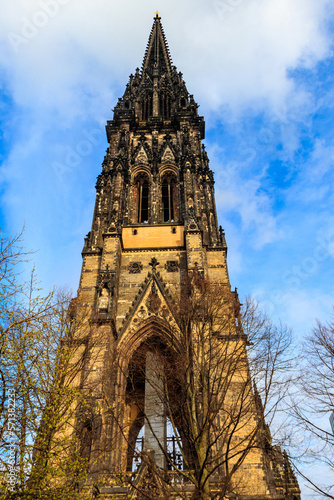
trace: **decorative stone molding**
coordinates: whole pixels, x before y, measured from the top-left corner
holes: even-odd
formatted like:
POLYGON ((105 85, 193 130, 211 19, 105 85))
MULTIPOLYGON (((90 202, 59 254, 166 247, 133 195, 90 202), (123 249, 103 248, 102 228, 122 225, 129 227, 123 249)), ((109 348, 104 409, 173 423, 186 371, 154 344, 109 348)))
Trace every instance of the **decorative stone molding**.
POLYGON ((155 282, 153 282, 150 294, 146 302, 147 309, 151 312, 155 314, 157 314, 161 306, 161 300, 158 294, 157 288, 155 284, 155 282))
POLYGON ((156 267, 160 264, 154 256, 151 260, 152 261, 148 264, 152 267, 152 272, 155 273, 156 271, 156 267))
POLYGON ((179 262, 177 261, 167 261, 165 265, 167 272, 177 272, 179 269, 179 262))
POLYGON ((113 290, 115 285, 115 273, 114 273, 109 270, 109 266, 107 265, 105 270, 102 270, 99 275, 97 281, 97 288, 100 293, 101 293, 102 289, 104 288, 108 289, 111 295, 113 294, 113 290))
POLYGON ((137 274, 141 272, 143 268, 143 264, 142 266, 141 262, 131 262, 128 267, 129 273, 133 274, 137 274))

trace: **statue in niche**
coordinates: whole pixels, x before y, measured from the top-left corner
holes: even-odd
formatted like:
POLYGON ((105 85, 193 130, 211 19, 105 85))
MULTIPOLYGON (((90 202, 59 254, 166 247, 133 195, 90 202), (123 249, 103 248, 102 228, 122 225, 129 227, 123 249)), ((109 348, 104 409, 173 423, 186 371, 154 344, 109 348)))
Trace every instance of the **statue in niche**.
POLYGON ((106 311, 108 310, 109 298, 109 291, 107 287, 103 287, 98 302, 98 309, 101 311, 106 311))
POLYGON ((111 212, 111 221, 114 222, 118 220, 119 202, 116 200, 113 204, 113 206, 111 212))
POLYGON ((116 216, 118 213, 119 208, 119 204, 118 200, 115 200, 115 201, 113 205, 113 211, 116 216))

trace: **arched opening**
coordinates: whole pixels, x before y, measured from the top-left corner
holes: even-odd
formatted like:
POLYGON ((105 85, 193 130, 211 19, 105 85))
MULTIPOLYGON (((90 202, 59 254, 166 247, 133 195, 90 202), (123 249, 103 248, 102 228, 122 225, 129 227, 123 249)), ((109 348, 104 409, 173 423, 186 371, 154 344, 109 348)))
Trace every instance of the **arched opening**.
POLYGON ((135 209, 135 222, 140 223, 147 223, 149 219, 149 182, 148 178, 146 174, 141 174, 136 178, 135 185, 134 197, 135 209))
POLYGON ((143 96, 141 104, 141 117, 143 121, 148 119, 152 116, 153 112, 153 98, 152 93, 147 93, 143 96))
POLYGON ((162 183, 162 218, 163 222, 172 222, 176 220, 178 215, 177 212, 177 186, 175 177, 172 175, 168 175, 163 178, 162 183))
POLYGON ((179 391, 179 383, 175 375, 176 371, 172 352, 161 340, 157 335, 143 342, 133 355, 129 367, 127 380, 126 397, 131 422, 128 435, 127 469, 134 472, 138 469, 143 457, 148 450, 153 451, 157 466, 171 472, 184 467, 183 453, 184 449, 179 432, 174 430, 179 427, 179 416, 176 410, 179 391))
POLYGON ((161 92, 159 96, 159 115, 164 119, 169 120, 171 115, 171 106, 169 94, 165 92, 161 92))

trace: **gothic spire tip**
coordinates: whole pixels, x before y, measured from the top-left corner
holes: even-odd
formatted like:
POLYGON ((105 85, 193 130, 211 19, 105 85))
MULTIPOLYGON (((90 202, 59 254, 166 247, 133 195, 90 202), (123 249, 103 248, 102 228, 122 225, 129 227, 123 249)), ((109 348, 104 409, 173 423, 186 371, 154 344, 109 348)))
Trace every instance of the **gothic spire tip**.
POLYGON ((169 50, 167 42, 161 22, 161 18, 158 11, 156 11, 153 24, 146 49, 142 66, 142 74, 146 71, 153 77, 153 71, 157 70, 160 76, 163 74, 170 74, 172 70, 172 64, 169 50))

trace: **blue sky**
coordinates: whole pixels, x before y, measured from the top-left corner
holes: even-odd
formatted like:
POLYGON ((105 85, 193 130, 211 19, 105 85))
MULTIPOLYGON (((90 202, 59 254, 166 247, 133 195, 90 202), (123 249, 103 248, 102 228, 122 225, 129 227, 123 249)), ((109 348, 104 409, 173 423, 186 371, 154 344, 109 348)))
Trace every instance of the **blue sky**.
POLYGON ((193 94, 206 121, 206 145, 216 181, 216 200, 219 220, 226 232, 231 285, 237 287, 241 296, 251 294, 261 300, 271 314, 290 325, 300 339, 313 327, 316 318, 326 321, 331 315, 334 293, 334 214, 333 210, 334 114, 333 3, 329 0, 209 0, 162 1, 66 0, 4 0, 0 22, 0 74, 1 168, 0 172, 1 226, 5 233, 18 232, 25 223, 25 245, 37 251, 33 256, 39 278, 46 289, 66 283, 76 290, 80 273, 83 238, 90 229, 95 195, 95 184, 107 145, 104 127, 118 98, 122 95, 129 76, 141 64, 156 8, 160 11, 173 62, 184 75, 189 92, 193 94))

